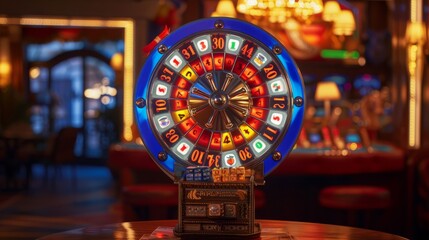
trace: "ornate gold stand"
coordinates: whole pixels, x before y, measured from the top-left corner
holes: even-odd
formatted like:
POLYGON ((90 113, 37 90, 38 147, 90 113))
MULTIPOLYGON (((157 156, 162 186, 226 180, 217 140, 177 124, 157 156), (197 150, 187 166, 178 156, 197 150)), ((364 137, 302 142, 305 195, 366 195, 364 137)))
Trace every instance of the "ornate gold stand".
POLYGON ((254 182, 253 177, 243 182, 223 182, 219 183, 207 182, 179 181, 179 195, 178 218, 179 222, 175 229, 175 235, 188 238, 203 238, 218 237, 222 236, 222 239, 229 238, 256 238, 260 236, 260 228, 259 224, 255 223, 255 213, 254 182))

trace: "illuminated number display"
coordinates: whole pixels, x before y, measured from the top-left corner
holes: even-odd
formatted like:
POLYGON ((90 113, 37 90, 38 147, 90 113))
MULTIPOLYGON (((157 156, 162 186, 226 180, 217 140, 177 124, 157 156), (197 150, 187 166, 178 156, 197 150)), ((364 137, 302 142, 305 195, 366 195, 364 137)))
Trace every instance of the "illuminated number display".
POLYGON ((149 58, 158 55, 154 64, 144 68, 136 88, 136 97, 144 99, 148 104, 142 107, 136 107, 138 126, 147 149, 156 157, 161 152, 167 152, 167 160, 158 160, 165 169, 173 173, 173 162, 186 166, 193 165, 214 167, 233 167, 263 164, 268 174, 280 161, 272 155, 278 150, 283 159, 291 149, 301 126, 303 104, 295 104, 297 96, 303 102, 303 88, 301 76, 286 50, 279 44, 272 46, 273 38, 263 30, 239 20, 225 19, 225 27, 208 29, 206 23, 214 21, 209 19, 186 26, 182 34, 180 29, 173 33, 160 43, 167 45, 167 50, 161 53, 156 51, 149 58), (285 139, 289 133, 291 139, 285 139))

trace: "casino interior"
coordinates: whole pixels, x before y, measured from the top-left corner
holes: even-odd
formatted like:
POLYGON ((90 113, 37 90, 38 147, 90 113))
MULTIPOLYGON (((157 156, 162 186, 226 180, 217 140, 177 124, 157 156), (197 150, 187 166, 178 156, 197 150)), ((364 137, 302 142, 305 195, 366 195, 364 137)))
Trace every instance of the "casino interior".
MULTIPOLYGON (((135 116, 137 101, 134 95, 141 70, 153 53, 162 51, 158 43, 170 33, 198 19, 214 17, 239 19, 256 25, 268 32, 283 45, 299 69, 305 93, 303 118, 293 147, 282 163, 265 176, 263 185, 255 187, 255 218, 332 224, 370 229, 414 239, 429 239, 429 73, 426 69, 429 61, 429 0, 283 0, 136 0, 116 1, 112 0, 34 1, 16 0, 0 2, 0 239, 31 239, 80 227, 121 222, 161 219, 177 219, 178 193, 177 187, 148 151, 153 142, 142 142, 141 135, 162 135, 151 138, 160 141, 166 141, 161 129, 163 123, 160 117, 155 116, 161 127, 151 125, 155 132, 142 131, 135 116)), ((281 105, 269 95, 276 89, 270 89, 265 98, 254 98, 248 105, 252 110, 244 115, 262 125, 271 120, 264 131, 273 130, 277 119, 290 117, 286 114, 270 113, 270 118, 255 116, 253 110, 260 106, 268 112, 281 105)), ((264 50, 259 51, 261 58, 254 57, 252 41, 237 37, 243 61, 265 61, 264 50)), ((223 114, 217 130, 223 131, 240 119, 229 120, 227 110, 218 110, 223 114)), ((264 136, 273 151, 285 135, 264 136)), ((201 156, 190 156, 193 162, 212 167, 212 161, 199 162, 204 156, 204 150, 201 156)), ((195 121, 211 121, 188 110, 195 121)), ((221 96, 209 103, 214 106, 224 103, 221 96)), ((191 44, 181 52, 196 54, 191 44)), ((256 69, 271 79, 266 67, 256 69)), ((221 69, 226 71, 228 54, 221 69)), ((172 76, 160 75, 158 82, 172 76)), ((196 108, 192 100, 183 103, 196 108)), ((171 111, 180 109, 171 103, 171 111)), ((254 88, 249 82, 243 89, 254 88)), ((165 65, 174 64, 174 57, 165 65)), ((213 141, 207 151, 215 148, 213 141)), ((204 147, 198 140, 196 147, 204 147)), ((177 122, 174 114, 168 116, 177 122)), ((189 134, 184 137, 191 142, 189 134)))

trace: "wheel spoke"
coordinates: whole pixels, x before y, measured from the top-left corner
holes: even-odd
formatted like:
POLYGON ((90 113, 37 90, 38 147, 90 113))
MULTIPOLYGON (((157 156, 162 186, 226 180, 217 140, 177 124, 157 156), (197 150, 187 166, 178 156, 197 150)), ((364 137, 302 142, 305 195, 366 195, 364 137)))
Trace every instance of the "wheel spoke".
POLYGON ((208 128, 212 128, 213 126, 213 124, 217 118, 217 117, 219 113, 219 111, 215 109, 214 110, 212 114, 207 122, 206 124, 205 122, 205 126, 208 128))
POLYGON ((193 88, 192 89, 192 93, 207 99, 211 97, 206 93, 195 87, 193 88))
POLYGON ((247 92, 245 88, 243 87, 234 92, 229 95, 230 98, 233 98, 243 93, 246 93, 247 92))
POLYGON ((197 114, 206 108, 210 106, 208 105, 210 104, 206 103, 199 106, 193 107, 190 110, 191 115, 193 116, 197 114))
POLYGON ((221 89, 222 91, 226 91, 226 90, 230 84, 233 79, 233 75, 231 73, 227 73, 221 89))
POLYGON ((229 129, 233 127, 233 123, 231 121, 229 117, 223 109, 220 113, 221 113, 222 124, 223 123, 224 123, 226 128, 229 129))
POLYGON ((214 92, 217 91, 217 88, 214 81, 212 73, 207 73, 206 76, 205 76, 209 83, 212 91, 214 92))
POLYGON ((242 116, 243 117, 247 116, 249 112, 249 110, 247 108, 239 106, 235 104, 232 103, 228 106, 230 107, 234 110, 238 111, 242 116))

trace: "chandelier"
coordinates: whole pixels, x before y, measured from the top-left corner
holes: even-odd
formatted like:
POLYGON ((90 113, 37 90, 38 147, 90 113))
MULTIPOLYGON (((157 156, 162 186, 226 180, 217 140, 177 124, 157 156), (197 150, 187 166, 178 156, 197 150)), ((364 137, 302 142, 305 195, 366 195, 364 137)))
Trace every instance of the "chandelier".
POLYGON ((287 22, 292 19, 301 24, 310 24, 315 21, 323 21, 332 25, 333 34, 348 36, 352 34, 356 26, 353 13, 347 9, 342 9, 338 1, 332 0, 325 1, 325 3, 321 0, 238 0, 237 5, 237 11, 243 15, 245 19, 253 23, 274 29, 279 27, 284 28, 288 26, 287 22))
POLYGON ((253 18, 254 21, 256 17, 257 18, 263 18, 267 20, 272 23, 281 23, 286 21, 286 19, 291 17, 306 21, 311 15, 321 13, 323 10, 323 4, 322 0, 255 0, 239 0, 237 3, 237 11, 244 14, 246 16, 253 18))

